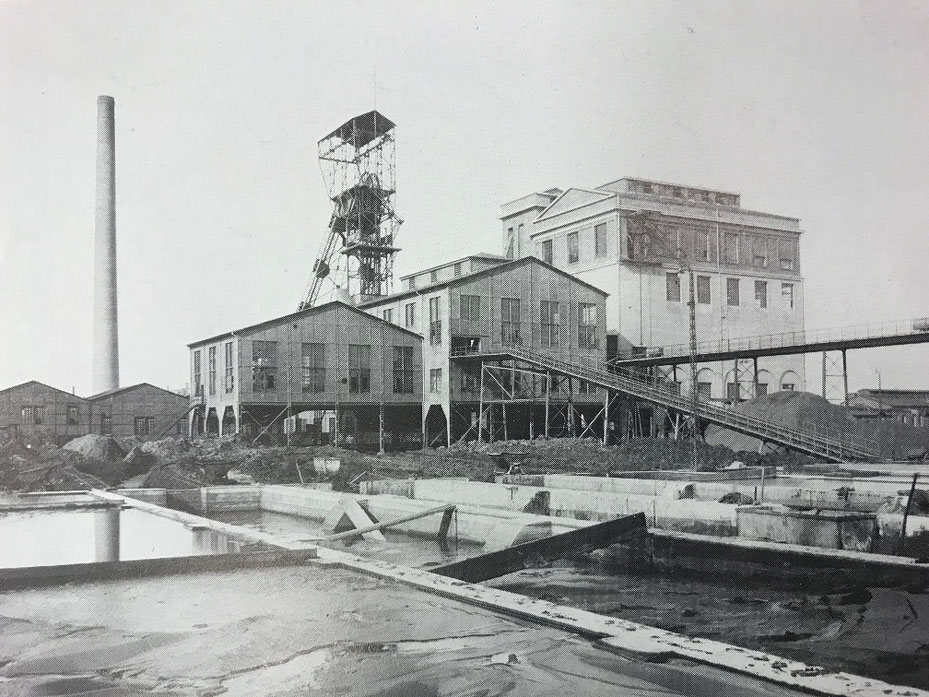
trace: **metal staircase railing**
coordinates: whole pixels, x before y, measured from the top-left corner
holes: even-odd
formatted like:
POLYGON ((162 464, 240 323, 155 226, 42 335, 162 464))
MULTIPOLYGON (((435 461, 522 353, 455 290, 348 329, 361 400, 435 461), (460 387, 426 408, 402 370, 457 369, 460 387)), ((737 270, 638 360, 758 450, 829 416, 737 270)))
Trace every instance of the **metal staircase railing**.
MULTIPOLYGON (((698 403, 698 417, 707 421, 766 441, 780 444, 814 456, 839 462, 875 460, 879 456, 867 448, 862 440, 841 432, 820 427, 801 430, 745 414, 725 406, 700 399, 698 403)), ((689 396, 683 396, 667 382, 651 382, 614 372, 604 361, 565 361, 549 354, 514 346, 487 351, 457 351, 454 356, 478 357, 482 354, 496 356, 505 355, 541 368, 571 376, 605 388, 612 389, 654 404, 688 414, 692 413, 692 403, 689 396)))

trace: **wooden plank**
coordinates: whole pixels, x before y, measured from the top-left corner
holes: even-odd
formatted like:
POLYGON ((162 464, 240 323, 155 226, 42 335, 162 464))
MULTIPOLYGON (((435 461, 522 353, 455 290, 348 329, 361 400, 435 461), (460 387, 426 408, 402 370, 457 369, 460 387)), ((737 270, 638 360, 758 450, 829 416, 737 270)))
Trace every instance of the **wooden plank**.
POLYGON ((439 536, 444 539, 448 526, 445 519, 451 520, 451 515, 457 507, 453 504, 447 504, 412 514, 396 519, 365 526, 341 532, 321 538, 306 540, 314 542, 331 542, 346 539, 360 535, 367 535, 373 532, 378 532, 383 529, 428 516, 440 513, 444 514, 439 530, 439 536))
POLYGON ((637 513, 609 521, 528 542, 431 569, 433 573, 472 583, 476 583, 508 574, 536 565, 540 561, 549 561, 591 551, 647 533, 645 513, 637 513))

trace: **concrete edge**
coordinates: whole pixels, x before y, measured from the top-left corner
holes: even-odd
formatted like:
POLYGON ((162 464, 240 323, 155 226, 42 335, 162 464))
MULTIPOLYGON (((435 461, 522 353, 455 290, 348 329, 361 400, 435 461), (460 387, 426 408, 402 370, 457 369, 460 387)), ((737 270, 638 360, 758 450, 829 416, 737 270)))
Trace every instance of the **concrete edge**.
POLYGON ((339 551, 321 548, 316 563, 330 564, 410 585, 425 591, 538 624, 542 624, 595 640, 595 644, 619 655, 647 661, 659 661, 674 657, 745 675, 809 693, 834 697, 929 697, 929 692, 842 672, 838 672, 765 653, 704 639, 688 637, 664 630, 531 598, 495 588, 453 580, 425 571, 360 557, 339 551))
POLYGON ((283 550, 132 560, 113 562, 95 562, 50 566, 17 567, 0 569, 0 591, 17 590, 58 585, 74 582, 92 582, 104 580, 148 577, 205 572, 215 572, 249 568, 299 565, 316 558, 316 549, 301 550, 283 550))

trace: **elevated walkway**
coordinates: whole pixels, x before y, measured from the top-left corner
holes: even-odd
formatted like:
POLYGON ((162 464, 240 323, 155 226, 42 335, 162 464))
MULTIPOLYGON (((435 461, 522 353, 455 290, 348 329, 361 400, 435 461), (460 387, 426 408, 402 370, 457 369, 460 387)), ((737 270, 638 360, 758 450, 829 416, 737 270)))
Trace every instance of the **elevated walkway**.
MULTIPOLYGON (((697 343, 696 361, 700 363, 767 356, 786 355, 913 344, 918 343, 929 343, 929 317, 875 324, 861 325, 735 338, 697 343)), ((622 354, 610 362, 618 367, 639 367, 682 364, 690 362, 690 345, 685 343, 651 348, 642 355, 622 354)))
MULTIPOLYGON (((697 405, 697 415, 701 420, 757 438, 764 442, 775 443, 817 458, 832 462, 869 461, 878 459, 878 455, 866 447, 865 443, 846 434, 824 429, 800 430, 747 415, 721 405, 700 399, 697 405)), ((547 354, 518 347, 503 347, 488 351, 459 351, 452 356, 456 360, 476 360, 487 361, 516 360, 538 370, 551 372, 579 379, 680 413, 691 414, 693 410, 690 397, 682 395, 664 383, 652 383, 613 372, 607 364, 600 362, 593 364, 563 361, 547 354)))

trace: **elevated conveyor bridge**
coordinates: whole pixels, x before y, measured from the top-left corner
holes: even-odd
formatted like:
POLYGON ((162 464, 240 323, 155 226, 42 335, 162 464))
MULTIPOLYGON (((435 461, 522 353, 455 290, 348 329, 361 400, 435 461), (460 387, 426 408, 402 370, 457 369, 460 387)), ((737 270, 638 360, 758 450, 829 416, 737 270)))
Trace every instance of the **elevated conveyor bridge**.
MULTIPOLYGON (((557 374, 578 379, 670 410, 689 415, 693 413, 693 403, 690 397, 681 395, 675 385, 665 382, 650 382, 618 372, 616 368, 604 362, 589 363, 578 361, 565 361, 545 353, 513 346, 480 351, 461 350, 453 354, 453 360, 460 361, 495 362, 512 361, 520 363, 535 371, 557 374)), ((704 422, 710 423, 831 462, 873 461, 879 457, 861 440, 844 433, 822 429, 796 429, 739 412, 726 406, 698 398, 697 405, 697 417, 704 422)))

